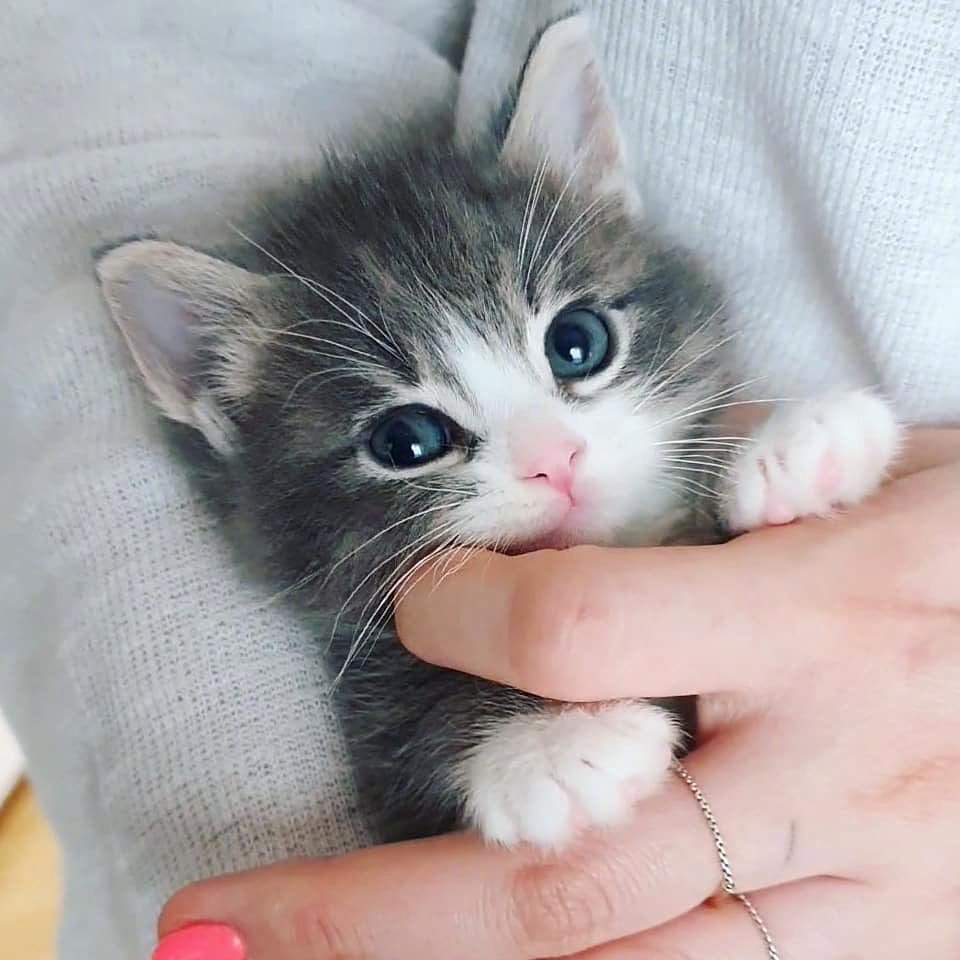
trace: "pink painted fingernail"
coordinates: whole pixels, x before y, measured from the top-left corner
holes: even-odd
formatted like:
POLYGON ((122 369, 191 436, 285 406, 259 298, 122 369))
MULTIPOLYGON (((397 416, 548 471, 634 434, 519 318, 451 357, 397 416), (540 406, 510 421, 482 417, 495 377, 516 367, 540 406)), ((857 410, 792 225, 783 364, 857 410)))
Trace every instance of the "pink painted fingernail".
POLYGON ((237 932, 228 926, 214 923, 198 923, 183 928, 163 937, 152 954, 151 960, 246 960, 246 951, 243 941, 237 932))

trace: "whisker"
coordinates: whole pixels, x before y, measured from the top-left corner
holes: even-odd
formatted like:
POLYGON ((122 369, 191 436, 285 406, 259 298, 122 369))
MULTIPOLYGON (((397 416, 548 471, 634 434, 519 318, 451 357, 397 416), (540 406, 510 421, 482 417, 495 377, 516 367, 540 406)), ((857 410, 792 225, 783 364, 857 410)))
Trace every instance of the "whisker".
POLYGON ((597 219, 602 215, 604 206, 610 201, 606 195, 600 195, 584 208, 565 230, 546 257, 544 263, 544 273, 549 273, 554 263, 558 261, 568 249, 574 245, 594 224, 597 219), (577 231, 577 226, 583 224, 581 229, 577 231))
MULTIPOLYGON (((268 599, 265 605, 272 604, 294 592, 308 586, 323 577, 318 589, 323 588, 339 565, 345 562, 350 558, 349 554, 340 560, 324 574, 324 568, 320 567, 307 573, 295 583, 279 591, 268 599)), ((357 586, 344 602, 336 619, 331 633, 335 635, 340 616, 344 613, 353 597, 370 577, 374 575, 378 569, 396 557, 403 553, 405 548, 401 548, 372 570, 368 574, 357 586)), ((354 550, 354 554, 389 531, 385 529, 380 531, 354 550)), ((404 523, 419 519, 419 514, 414 516, 404 517, 397 521, 396 526, 400 526, 404 523)), ((414 542, 414 546, 421 540, 426 539, 426 535, 414 542)), ((441 505, 437 505, 436 510, 441 509, 441 505)))
MULTIPOLYGON (((682 352, 687 346, 692 341, 717 320, 722 313, 722 305, 706 316, 699 326, 689 333, 679 345, 665 358, 658 365, 646 379, 643 386, 644 391, 648 390, 648 385, 656 380, 672 360, 682 352)), ((700 354, 678 371, 674 371, 673 377, 684 370, 691 362, 696 362, 702 359, 711 352, 733 339, 736 335, 731 333, 726 337, 712 343, 704 352, 700 354)), ((651 391, 649 399, 654 399, 662 393, 662 389, 671 382, 669 378, 651 391)), ((656 353, 659 353, 664 327, 661 327, 661 333, 656 353)))
POLYGON ((693 405, 682 412, 660 422, 657 426, 664 426, 681 419, 690 419, 720 410, 729 408, 742 406, 746 403, 768 404, 769 403, 790 402, 790 398, 777 398, 763 401, 749 401, 737 400, 698 407, 693 405))
MULTIPOLYGON (((227 221, 231 230, 273 262, 286 274, 319 297, 348 320, 354 320, 345 309, 334 301, 333 297, 346 304, 361 318, 372 326, 377 327, 360 309, 338 293, 318 282, 299 274, 278 257, 231 222, 227 221)), ((354 322, 353 329, 366 336, 385 350, 396 354, 396 350, 371 333, 367 328, 358 322, 354 322)))
POLYGON ((528 191, 521 228, 521 232, 517 255, 517 264, 518 272, 522 270, 534 214, 540 195, 548 166, 548 159, 545 153, 539 164, 528 191))
POLYGON ((661 462, 668 463, 677 463, 683 465, 715 467, 727 467, 731 462, 729 459, 725 460, 717 459, 700 455, 694 455, 693 457, 675 456, 666 456, 660 458, 661 462))
POLYGON ((689 472, 684 476, 688 479, 697 476, 710 477, 721 482, 725 481, 729 476, 729 471, 709 468, 703 466, 686 464, 677 464, 671 466, 671 470, 677 470, 682 467, 687 468, 689 472))
MULTIPOLYGON (((659 421, 653 426, 656 428, 676 421, 685 417, 690 419, 697 414, 689 411, 703 412, 707 405, 715 401, 724 400, 733 395, 740 390, 755 383, 760 377, 728 386, 705 397, 697 397, 679 411, 674 411, 671 417, 659 421)), ((735 401, 728 404, 728 406, 735 406, 742 401, 735 401)))
POLYGON ((313 371, 300 378, 290 391, 281 408, 283 412, 292 404, 296 393, 305 383, 317 377, 323 377, 325 382, 333 382, 348 376, 356 377, 364 367, 353 362, 350 366, 326 367, 320 370, 313 371))
POLYGON ((320 586, 325 586, 329 579, 341 565, 347 562, 358 553, 392 531, 406 524, 441 511, 449 509, 448 503, 436 504, 410 515, 404 517, 390 524, 370 537, 362 544, 341 558, 332 565, 320 586))
POLYGON ((709 499, 716 499, 716 492, 713 488, 692 479, 691 477, 672 474, 669 478, 679 484, 689 492, 703 496, 709 499))
MULTIPOLYGON (((664 390, 688 369, 701 361, 733 339, 732 334, 710 343, 707 347, 672 371, 665 379, 656 384, 649 394, 643 397, 637 409, 663 395, 664 390)), ((674 357, 683 346, 674 351, 665 363, 674 357)), ((685 341, 684 345, 691 340, 692 335, 685 341)))
MULTIPOLYGON (((482 548, 478 546, 468 546, 455 553, 459 555, 456 560, 439 578, 434 585, 433 589, 436 590, 449 576, 458 574, 469 561, 471 557, 477 553, 481 552, 482 548)), ((497 552, 501 538, 498 537, 495 545, 491 548, 492 552, 497 552)), ((455 552, 451 551, 451 557, 455 552)))
POLYGON ((676 438, 660 440, 654 442, 653 446, 666 446, 696 444, 710 444, 732 446, 739 446, 746 442, 750 442, 753 438, 748 436, 709 436, 682 438, 676 438))
MULTIPOLYGON (((369 332, 361 325, 354 322, 349 322, 321 316, 317 317, 309 316, 292 323, 286 330, 291 332, 297 327, 315 324, 323 324, 341 327, 365 335, 384 351, 402 359, 402 355, 390 334, 392 346, 382 342, 379 338, 371 336, 369 332)), ((374 325, 378 330, 380 325, 374 325)))
MULTIPOLYGON (((448 537, 425 559, 432 561, 442 553, 447 553, 442 565, 449 571, 450 563, 462 555, 464 563, 478 548, 467 543, 458 542, 458 535, 456 531, 448 537)), ((435 590, 439 583, 448 573, 444 574, 438 578, 438 565, 431 563, 415 581, 410 583, 412 572, 407 576, 397 583, 393 592, 394 607, 398 606, 422 580, 427 573, 432 571, 434 575, 434 583, 431 589, 431 593, 435 590)))
MULTIPOLYGON (((699 492, 691 491, 682 486, 677 478, 662 475, 656 478, 655 483, 659 488, 664 489, 673 495, 681 495, 686 494, 691 495, 693 499, 688 505, 695 514, 703 518, 711 525, 715 522, 715 515, 707 508, 704 496, 699 492)), ((716 501, 716 495, 712 493, 706 500, 707 503, 716 501)))
POLYGON ((372 354, 352 345, 305 333, 295 331, 291 329, 271 328, 265 328, 264 332, 279 337, 287 337, 305 340, 320 345, 348 351, 380 369, 384 369, 382 363, 372 354))
POLYGON ((477 552, 477 548, 465 543, 459 543, 460 550, 452 550, 448 552, 443 562, 437 569, 437 577, 435 586, 441 582, 448 576, 452 569, 460 569, 472 553, 477 552))
POLYGON ((367 368, 383 372, 384 368, 378 364, 374 364, 350 354, 340 354, 307 347, 299 343, 289 342, 281 338, 275 341, 277 347, 286 351, 293 352, 312 358, 321 358, 331 360, 337 360, 359 364, 365 364, 367 368))
POLYGON ((437 485, 436 481, 431 481, 429 477, 424 477, 428 485, 422 485, 418 484, 414 481, 398 477, 396 482, 400 482, 403 486, 419 491, 429 493, 443 493, 459 497, 464 496, 464 490, 459 490, 452 488, 437 485))
POLYGON ((541 229, 535 246, 528 263, 524 283, 525 290, 529 287, 535 262, 541 251, 547 235, 558 212, 561 204, 579 171, 582 158, 582 153, 576 159, 573 166, 556 199, 550 214, 541 229))
MULTIPOLYGON (((352 663, 363 649, 369 639, 385 625, 386 620, 398 602, 396 592, 404 586, 418 569, 422 568, 436 557, 441 551, 455 542, 456 530, 407 570, 399 568, 388 578, 380 592, 372 594, 360 612, 361 626, 356 633, 347 657, 339 675, 352 663), (376 604, 368 616, 364 615, 375 600, 376 604)), ((435 532, 435 537, 449 532, 454 523, 442 527, 440 532, 435 532)))
MULTIPOLYGON (((353 599, 362 587, 384 566, 412 553, 442 536, 455 525, 455 521, 449 521, 435 529, 428 530, 408 544, 404 544, 369 571, 353 589, 341 606, 334 623, 332 633, 336 633, 341 617, 349 607, 353 599)), ((391 571, 380 585, 385 593, 389 591, 388 585, 398 574, 402 567, 402 562, 395 570, 391 571)), ((360 611, 360 618, 377 595, 375 591, 360 611)))

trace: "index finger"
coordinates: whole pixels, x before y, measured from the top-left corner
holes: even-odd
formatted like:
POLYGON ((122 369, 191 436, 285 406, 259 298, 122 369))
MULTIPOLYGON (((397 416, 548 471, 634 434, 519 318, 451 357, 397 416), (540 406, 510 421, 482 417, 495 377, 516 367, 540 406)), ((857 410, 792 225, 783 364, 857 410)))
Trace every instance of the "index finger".
POLYGON ((768 679, 774 665, 793 657, 790 617, 780 633, 757 645, 756 631, 769 625, 769 612, 789 603, 777 565, 763 562, 764 545, 751 543, 746 551, 737 541, 724 545, 627 549, 580 547, 510 557, 478 551, 460 563, 457 572, 432 585, 427 577, 402 600, 395 614, 400 640, 417 656, 439 665, 461 670, 552 699, 582 701, 636 696, 662 697, 740 689, 768 679), (681 639, 688 654, 678 658, 676 645, 681 639), (751 591, 750 603, 745 603, 745 586, 751 591))
MULTIPOLYGON (((397 606, 396 623, 401 642, 423 659, 555 699, 570 701, 640 696, 663 697, 770 686, 770 678, 828 647, 838 628, 836 610, 799 595, 797 578, 802 570, 811 574, 818 589, 830 581, 817 550, 821 532, 815 523, 758 532, 723 545, 618 549, 585 546, 510 557, 476 550, 454 565, 443 557, 441 566, 455 571, 437 580, 424 575, 397 606), (687 656, 676 656, 681 641, 687 656)), ((960 457, 960 430, 916 430, 910 437, 896 474, 929 469, 960 457)))

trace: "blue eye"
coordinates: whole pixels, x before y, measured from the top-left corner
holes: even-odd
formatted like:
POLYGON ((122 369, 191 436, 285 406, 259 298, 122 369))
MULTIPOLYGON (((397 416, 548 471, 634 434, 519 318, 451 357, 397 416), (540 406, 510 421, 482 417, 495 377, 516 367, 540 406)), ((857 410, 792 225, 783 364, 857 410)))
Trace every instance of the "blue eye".
POLYGON ((545 350, 548 361, 555 377, 560 380, 582 379, 600 371, 609 363, 612 345, 609 330, 603 319, 591 310, 579 308, 562 311, 552 321, 545 335, 545 350))
POLYGON ((374 426, 369 438, 369 449, 373 456, 381 465, 394 469, 410 469, 424 465, 440 458, 452 449, 457 428, 447 417, 435 410, 421 405, 411 405, 397 408, 389 412, 374 426))

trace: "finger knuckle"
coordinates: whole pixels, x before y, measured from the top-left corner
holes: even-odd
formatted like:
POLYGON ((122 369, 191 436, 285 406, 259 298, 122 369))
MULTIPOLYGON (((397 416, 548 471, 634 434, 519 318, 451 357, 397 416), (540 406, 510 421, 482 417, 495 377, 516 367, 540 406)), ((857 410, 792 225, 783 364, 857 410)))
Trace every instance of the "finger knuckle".
POLYGON ((942 798, 949 795, 960 780, 960 754, 952 748, 939 753, 932 752, 889 774, 873 787, 854 794, 853 803, 856 809, 867 809, 884 814, 895 816, 899 819, 920 826, 938 821, 942 805, 942 798))
POLYGON ((594 873, 584 868, 551 864, 534 864, 526 867, 517 873, 514 880, 511 901, 517 940, 525 955, 556 955, 586 948, 597 943, 615 916, 612 898, 594 873))
POLYGON ((326 904, 308 903, 291 912, 289 919, 290 934, 296 955, 306 960, 356 960, 367 955, 362 948, 361 938, 355 928, 343 925, 333 915, 326 904))
POLYGON ((510 674, 516 686, 531 692, 560 699, 576 699, 583 695, 583 652, 592 648, 591 640, 602 634, 607 618, 600 602, 590 589, 569 573, 562 552, 542 557, 519 579, 512 598, 508 619, 507 646, 510 674))

